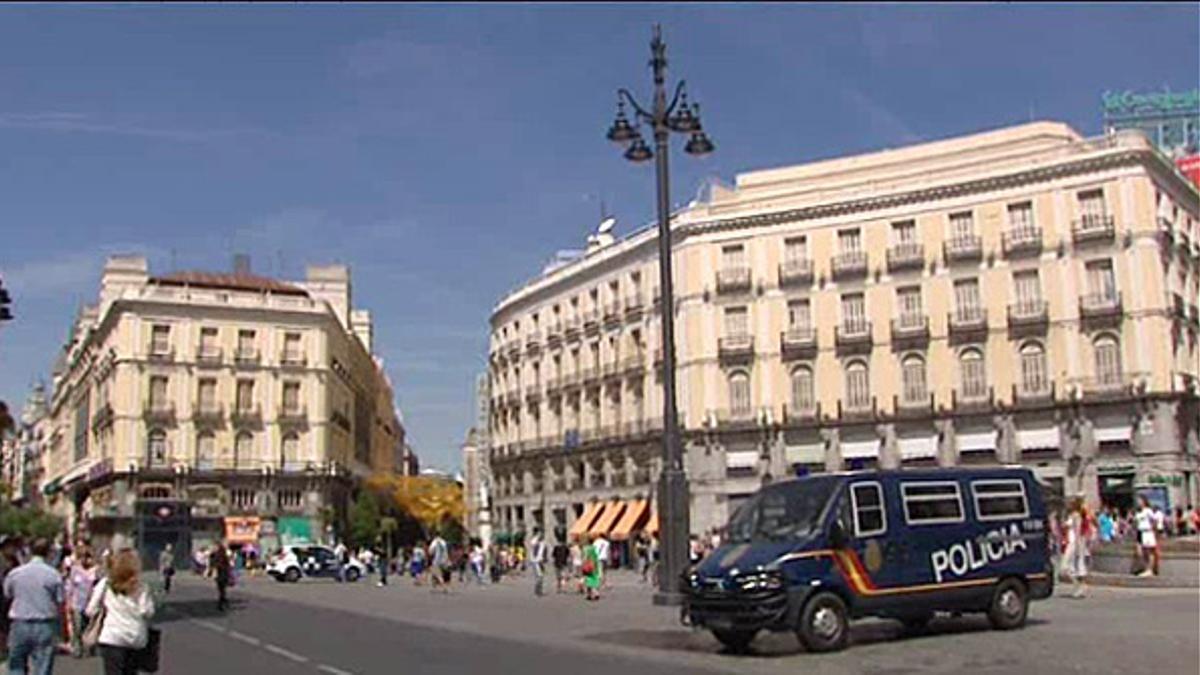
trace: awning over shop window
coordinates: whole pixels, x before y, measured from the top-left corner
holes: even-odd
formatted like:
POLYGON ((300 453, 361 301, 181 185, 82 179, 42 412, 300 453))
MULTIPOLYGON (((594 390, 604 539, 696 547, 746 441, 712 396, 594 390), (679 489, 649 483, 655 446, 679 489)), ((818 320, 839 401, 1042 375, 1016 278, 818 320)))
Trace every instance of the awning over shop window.
POLYGON ((610 538, 615 541, 628 539, 632 533, 639 531, 648 519, 649 503, 644 500, 636 500, 629 503, 624 513, 610 534, 610 538))
POLYGON ((742 469, 749 468, 753 468, 757 466, 759 457, 759 451, 736 451, 726 452, 726 462, 727 468, 738 468, 742 469))
POLYGON ((576 538, 581 536, 588 531, 590 526, 596 519, 604 505, 602 502, 595 502, 587 506, 584 512, 573 524, 569 531, 568 536, 572 538, 576 538))
POLYGON ((994 452, 997 445, 997 432, 994 430, 979 432, 970 432, 958 433, 956 435, 959 452, 994 452))
POLYGON ((874 439, 863 441, 843 441, 840 446, 843 459, 876 458, 880 455, 880 444, 878 439, 874 439))
POLYGON ((1023 451, 1058 449, 1060 445, 1060 437, 1058 427, 1052 427, 1032 429, 1017 429, 1016 436, 1018 448, 1023 451))
POLYGON ((905 460, 932 458, 936 457, 938 449, 936 436, 931 435, 929 436, 924 436, 901 438, 897 440, 901 458, 905 460))
POLYGON ((224 521, 227 541, 232 544, 250 544, 257 543, 261 521, 259 517, 227 517, 224 521))
POLYGON ((1128 442, 1132 439, 1133 429, 1132 425, 1127 425, 1097 427, 1094 431, 1094 435, 1096 442, 1128 442))
POLYGON ((817 464, 824 463, 825 459, 825 451, 823 443, 816 443, 788 446, 785 449, 785 458, 788 464, 817 464))
POLYGON ((608 503, 588 532, 591 536, 603 535, 607 536, 612 529, 623 512, 625 508, 625 503, 618 501, 613 501, 608 503))

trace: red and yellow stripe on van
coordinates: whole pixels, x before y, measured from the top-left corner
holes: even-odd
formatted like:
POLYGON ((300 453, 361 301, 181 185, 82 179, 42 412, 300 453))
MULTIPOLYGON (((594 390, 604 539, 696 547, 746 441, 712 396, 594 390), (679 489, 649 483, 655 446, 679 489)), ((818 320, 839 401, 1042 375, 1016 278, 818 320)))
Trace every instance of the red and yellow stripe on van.
MULTIPOLYGON (((1000 579, 996 577, 937 583, 878 588, 873 581, 855 551, 850 549, 842 550, 822 549, 784 556, 779 562, 802 559, 826 557, 832 558, 838 571, 854 593, 861 596, 870 597, 982 586, 996 584, 1000 579)), ((1039 580, 1046 578, 1046 573, 1024 575, 1028 580, 1039 580)))

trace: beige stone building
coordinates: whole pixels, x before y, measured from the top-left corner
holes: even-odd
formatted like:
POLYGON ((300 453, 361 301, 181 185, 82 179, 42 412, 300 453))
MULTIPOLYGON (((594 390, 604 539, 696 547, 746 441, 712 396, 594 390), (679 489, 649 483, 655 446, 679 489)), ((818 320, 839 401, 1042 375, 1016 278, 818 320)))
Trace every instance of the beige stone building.
POLYGON ((394 408, 392 387, 373 352, 370 314, 352 307, 349 271, 343 266, 309 267, 305 281, 289 283, 250 274, 247 263, 230 274, 184 273, 152 276, 143 257, 112 257, 105 265, 97 304, 84 308, 56 367, 49 413, 43 489, 53 508, 99 544, 122 535, 149 554, 171 540, 179 551, 206 546, 222 538, 270 549, 292 539, 325 539, 344 520, 348 501, 360 479, 373 472, 392 472, 403 458, 404 432, 394 408))
MULTIPOLYGON (((769 478, 848 468, 1006 463, 1032 466, 1056 491, 1125 506, 1139 489, 1157 490, 1175 506, 1197 501, 1197 331, 1200 327, 1200 196, 1165 157, 1136 132, 1086 139, 1062 123, 1040 122, 897 149, 737 175, 734 187, 713 187, 710 196, 673 216, 679 402, 695 533, 723 524, 737 504, 769 478)), ((650 227, 545 273, 503 298, 491 315, 491 467, 496 483, 495 517, 500 531, 564 525, 576 531, 654 527, 646 514, 632 514, 657 480, 661 415, 656 232, 650 227)))

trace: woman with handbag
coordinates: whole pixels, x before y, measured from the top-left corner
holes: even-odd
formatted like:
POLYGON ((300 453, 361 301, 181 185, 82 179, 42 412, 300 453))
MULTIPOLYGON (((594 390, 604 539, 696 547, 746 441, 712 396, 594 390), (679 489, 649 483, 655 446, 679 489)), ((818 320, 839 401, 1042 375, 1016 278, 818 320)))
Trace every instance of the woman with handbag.
POLYGON ((583 559, 581 572, 586 590, 586 599, 590 601, 600 600, 599 590, 603 580, 599 554, 594 543, 597 536, 593 535, 588 537, 589 542, 583 552, 583 559))
POLYGON ((84 635, 85 643, 94 639, 102 657, 105 675, 136 675, 140 670, 150 672, 157 670, 157 640, 151 640, 148 622, 155 610, 154 602, 147 587, 140 579, 141 560, 132 549, 125 549, 114 555, 108 576, 97 583, 85 612, 93 620, 84 635), (96 631, 94 624, 99 626, 98 635, 93 636, 96 631))

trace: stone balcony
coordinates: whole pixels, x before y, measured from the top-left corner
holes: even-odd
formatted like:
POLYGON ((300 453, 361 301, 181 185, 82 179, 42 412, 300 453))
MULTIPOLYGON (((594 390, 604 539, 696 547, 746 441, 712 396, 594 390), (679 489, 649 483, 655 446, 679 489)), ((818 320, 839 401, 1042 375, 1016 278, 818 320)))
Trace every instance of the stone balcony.
POLYGON ((151 400, 146 402, 143 411, 143 417, 148 425, 157 425, 170 426, 175 424, 176 418, 175 404, 171 401, 159 401, 151 400))
POLYGON ((594 308, 582 312, 582 321, 584 332, 589 333, 593 333, 598 331, 600 326, 600 312, 594 308))
POLYGON ((814 277, 814 270, 812 260, 806 259, 789 259, 780 264, 778 271, 779 283, 780 287, 812 285, 814 277))
POLYGON ((953 237, 943 243, 943 254, 947 263, 958 262, 978 261, 982 259, 983 253, 982 238, 976 235, 963 235, 961 236, 953 237))
POLYGON ((256 403, 252 404, 243 403, 234 407, 231 411, 230 416, 231 423, 238 428, 255 428, 262 425, 262 415, 260 406, 256 403))
POLYGON ((1088 243, 1110 243, 1115 240, 1115 224, 1113 216, 1105 214, 1088 214, 1072 222, 1072 241, 1077 245, 1088 243))
POLYGON ((733 335, 720 337, 718 341, 718 351, 720 359, 725 360, 743 360, 753 358, 754 352, 754 339, 752 335, 733 335))
POLYGON ((198 401, 194 407, 192 413, 193 424, 204 426, 213 427, 222 425, 224 421, 224 406, 220 403, 209 401, 198 401))
POLYGON ((1034 408, 1045 407, 1053 404, 1056 397, 1056 384, 1047 380, 1031 386, 1017 385, 1012 385, 1012 401, 1014 406, 1018 408, 1034 408))
POLYGON ((293 427, 302 427, 307 426, 308 418, 307 411, 305 407, 298 405, 282 405, 277 409, 276 420, 281 425, 293 427))
POLYGON ((819 402, 814 401, 810 401, 805 404, 798 405, 793 403, 787 404, 783 410, 783 424, 786 426, 800 426, 813 425, 819 423, 821 416, 821 407, 819 402))
POLYGON ((621 361, 621 371, 628 377, 639 377, 645 373, 645 357, 644 353, 639 353, 627 356, 621 361))
POLYGON ((1083 378, 1078 382, 1079 390, 1084 400, 1089 402, 1126 400, 1134 396, 1137 384, 1137 380, 1130 374, 1118 372, 1102 376, 1083 378))
POLYGON ((1080 317, 1086 321, 1104 321, 1108 320, 1119 321, 1123 313, 1122 295, 1118 292, 1084 294, 1079 299, 1079 309, 1080 317))
POLYGON ((928 343, 930 337, 929 320, 928 315, 912 313, 910 314, 903 314, 891 320, 891 337, 893 344, 902 347, 915 346, 928 343))
POLYGON ((234 362, 238 365, 257 365, 261 360, 261 354, 258 349, 250 347, 244 347, 236 350, 234 354, 234 362))
POLYGON ((717 289, 718 293, 729 293, 744 292, 750 290, 752 283, 751 271, 749 267, 734 267, 724 268, 717 271, 717 289))
POLYGON ((307 366, 307 358, 303 353, 286 351, 286 350, 279 353, 279 362, 282 367, 287 368, 303 368, 307 366))
POLYGON ((199 367, 218 367, 222 365, 223 357, 223 351, 220 347, 208 346, 198 346, 196 353, 196 362, 199 367))
POLYGON ((986 338, 988 330, 987 310, 977 306, 965 306, 947 314, 947 324, 950 337, 954 342, 973 341, 981 341, 986 338))
POLYGON ((817 331, 811 327, 794 327, 781 332, 780 339, 781 352, 784 359, 809 358, 815 355, 818 350, 817 331))
POLYGON ((541 350, 542 342, 542 330, 531 330, 525 337, 525 349, 529 352, 534 353, 541 350))
POLYGON ((898 418, 923 418, 932 417, 935 409, 935 398, 933 392, 926 395, 909 397, 893 396, 893 415, 898 418))
POLYGON ((1002 235, 1002 249, 1005 257, 1015 257, 1029 255, 1037 255, 1042 251, 1043 245, 1042 233, 1039 227, 1023 227, 1011 229, 1002 235))
POLYGON ((1007 322, 1010 333, 1016 336, 1044 334, 1049 325, 1048 304, 1042 300, 1027 300, 1009 304, 1007 310, 1007 322))
POLYGON ((619 300, 612 300, 604 305, 603 312, 603 320, 606 325, 612 325, 618 323, 622 318, 622 306, 619 300))
POLYGON ((845 321, 840 325, 835 327, 835 346, 841 351, 870 351, 873 342, 871 322, 864 320, 856 320, 852 321, 845 321))
POLYGON ((914 242, 893 244, 887 251, 886 258, 888 272, 894 272, 906 270, 919 270, 925 265, 924 245, 914 242))
POLYGON ((644 311, 644 302, 640 292, 636 292, 627 294, 624 301, 624 311, 626 319, 630 320, 634 320, 640 317, 644 311))
POLYGON ((951 391, 951 411, 955 413, 964 413, 988 411, 995 407, 995 397, 994 388, 980 384, 966 387, 957 387, 951 391))
POLYGON ((878 414, 877 398, 872 396, 867 400, 856 402, 844 401, 839 399, 837 406, 837 420, 849 422, 874 420, 878 414))
POLYGON ((838 254, 834 256, 831 262, 831 271, 834 279, 844 279, 852 277, 861 277, 866 275, 868 270, 868 257, 866 253, 861 251, 852 251, 838 254))

